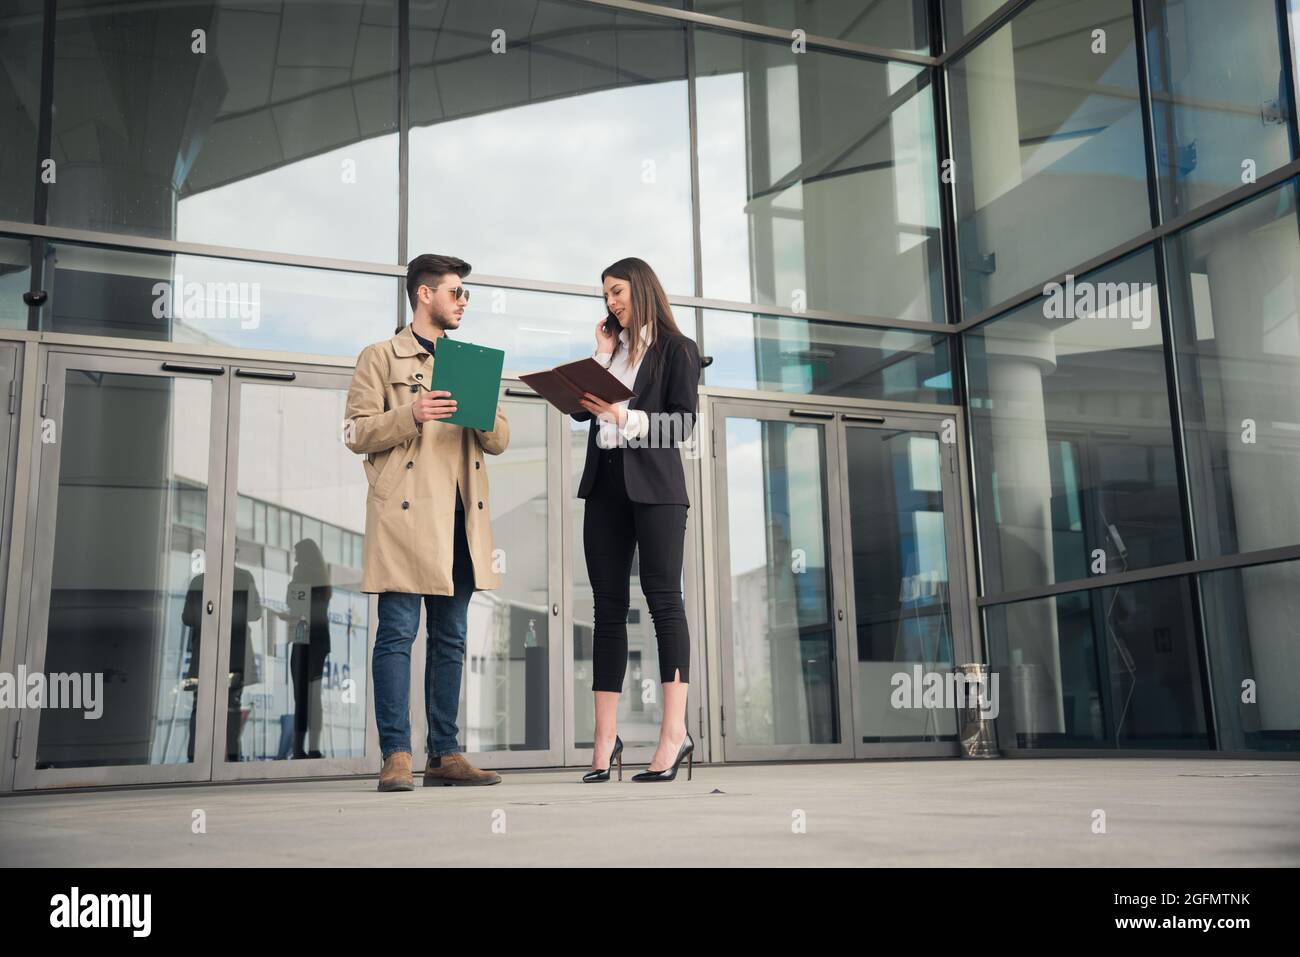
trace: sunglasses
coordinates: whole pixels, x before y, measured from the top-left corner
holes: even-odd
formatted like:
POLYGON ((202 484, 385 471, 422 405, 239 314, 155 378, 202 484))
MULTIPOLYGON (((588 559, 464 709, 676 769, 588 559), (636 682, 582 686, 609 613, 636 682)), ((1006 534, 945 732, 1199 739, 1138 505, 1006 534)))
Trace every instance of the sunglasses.
MULTIPOLYGON (((460 286, 449 289, 454 300, 459 301, 463 295, 464 301, 468 303, 470 296, 470 292, 468 288, 460 286)), ((436 295, 437 290, 432 287, 427 287, 427 283, 425 288, 430 288, 431 292, 436 295)))

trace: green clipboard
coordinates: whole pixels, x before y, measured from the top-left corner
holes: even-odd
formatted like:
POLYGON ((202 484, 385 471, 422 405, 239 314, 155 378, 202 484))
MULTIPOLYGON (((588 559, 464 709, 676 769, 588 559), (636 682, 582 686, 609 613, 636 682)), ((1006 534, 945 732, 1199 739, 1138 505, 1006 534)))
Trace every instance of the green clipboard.
POLYGON ((494 427, 504 360, 504 351, 450 339, 444 335, 436 341, 432 375, 429 387, 431 391, 446 390, 457 403, 457 412, 450 417, 438 421, 491 432, 494 427))

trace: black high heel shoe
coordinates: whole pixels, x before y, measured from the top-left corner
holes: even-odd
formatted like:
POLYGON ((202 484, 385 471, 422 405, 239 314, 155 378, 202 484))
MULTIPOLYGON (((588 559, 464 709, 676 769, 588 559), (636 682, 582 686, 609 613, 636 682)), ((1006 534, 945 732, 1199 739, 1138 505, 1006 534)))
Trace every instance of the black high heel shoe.
POLYGON ((658 771, 652 771, 648 769, 633 776, 632 781, 640 782, 674 781, 677 774, 678 768, 684 757, 687 761, 688 767, 688 781, 691 780, 694 744, 688 730, 673 765, 669 768, 658 771))
POLYGON ((620 737, 616 734, 616 740, 610 755, 609 764, 605 769, 592 770, 583 775, 582 783, 594 783, 608 781, 610 777, 610 770, 617 759, 618 773, 618 780, 622 782, 622 762, 621 757, 623 749, 623 744, 620 737))

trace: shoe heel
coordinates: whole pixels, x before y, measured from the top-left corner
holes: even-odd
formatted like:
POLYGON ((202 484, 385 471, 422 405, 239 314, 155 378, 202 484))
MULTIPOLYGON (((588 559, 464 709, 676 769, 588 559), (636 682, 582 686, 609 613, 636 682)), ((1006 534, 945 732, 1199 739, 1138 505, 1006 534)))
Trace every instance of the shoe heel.
POLYGON ((692 780, 693 758, 693 751, 688 752, 687 758, 688 762, 688 781, 692 780))
POLYGON ((621 751, 617 756, 618 781, 621 782, 623 779, 622 762, 621 751))

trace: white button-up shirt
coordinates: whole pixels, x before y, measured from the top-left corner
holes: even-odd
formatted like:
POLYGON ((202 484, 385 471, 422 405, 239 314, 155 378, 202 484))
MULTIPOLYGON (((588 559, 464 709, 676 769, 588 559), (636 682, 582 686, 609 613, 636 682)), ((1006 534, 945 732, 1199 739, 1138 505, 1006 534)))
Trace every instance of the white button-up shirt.
MULTIPOLYGON (((623 346, 617 353, 596 351, 593 356, 596 360, 629 389, 633 389, 639 369, 653 340, 651 325, 642 328, 640 337, 643 347, 634 364, 630 364, 628 347, 629 335, 626 327, 619 332, 619 339, 623 346)), ((614 448, 620 444, 620 434, 625 441, 646 435, 649 431, 649 420, 646 411, 628 409, 628 399, 612 405, 616 409, 627 409, 626 424, 621 428, 613 421, 600 420, 597 441, 599 447, 605 449, 614 448)))

